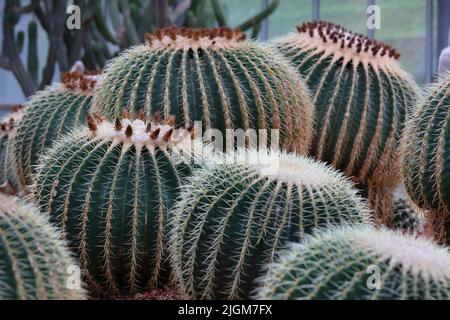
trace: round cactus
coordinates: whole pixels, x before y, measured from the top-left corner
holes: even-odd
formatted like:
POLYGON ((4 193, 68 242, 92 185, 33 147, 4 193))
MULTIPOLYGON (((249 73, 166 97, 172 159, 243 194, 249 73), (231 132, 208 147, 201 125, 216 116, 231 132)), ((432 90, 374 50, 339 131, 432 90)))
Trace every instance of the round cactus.
POLYGON ((261 273, 264 266, 272 261, 276 250, 284 246, 287 241, 300 241, 315 228, 348 223, 370 223, 370 216, 364 203, 357 195, 350 182, 339 173, 325 164, 291 154, 261 151, 244 151, 240 150, 230 162, 227 156, 216 156, 190 178, 190 182, 184 185, 181 198, 176 207, 174 216, 171 239, 171 250, 174 273, 181 284, 182 291, 193 298, 212 299, 246 299, 255 285, 254 281, 261 273))
POLYGON ((87 114, 91 105, 93 88, 99 77, 96 72, 82 72, 75 71, 67 73, 63 73, 61 77, 62 82, 37 93, 24 105, 26 106, 22 120, 17 127, 16 132, 11 142, 12 146, 12 157, 15 174, 18 178, 21 188, 25 188, 32 182, 31 177, 38 159, 43 152, 45 148, 51 147, 54 142, 62 135, 66 133, 76 125, 85 122, 87 114))
POLYGON ((12 150, 10 141, 12 140, 12 137, 15 133, 17 125, 21 121, 23 114, 22 106, 18 105, 13 107, 12 113, 8 115, 0 121, 0 184, 9 183, 12 187, 16 187, 18 183, 16 178, 12 170, 12 150))
MULTIPOLYGON (((135 118, 142 111, 149 116, 159 112, 165 119, 168 115, 175 115, 177 122, 184 125, 201 120, 203 129, 217 129, 225 136, 227 129, 255 130, 257 135, 262 130, 279 129, 279 140, 283 148, 303 153, 307 152, 312 133, 313 109, 308 94, 296 73, 283 58, 262 45, 249 41, 245 41, 245 35, 239 31, 225 28, 215 29, 201 29, 167 28, 146 36, 147 43, 128 50, 112 61, 105 70, 103 80, 99 86, 94 98, 93 111, 104 115, 111 120, 116 116, 121 114, 124 108, 129 110, 131 117, 135 118)), ((270 144, 277 143, 273 139, 270 144)))
POLYGON ((324 300, 386 300, 450 299, 450 255, 447 249, 438 246, 428 240, 383 229, 379 230, 365 226, 334 228, 318 233, 301 244, 292 244, 289 249, 281 252, 279 260, 268 268, 267 275, 259 279, 262 286, 256 292, 256 297, 262 299, 285 300, 315 299, 324 300))
POLYGON ((310 154, 321 160, 326 162, 343 171, 356 182, 367 187, 371 185, 393 186, 400 181, 399 166, 399 142, 405 120, 415 102, 417 95, 417 89, 411 77, 400 68, 397 62, 399 55, 394 49, 387 45, 327 22, 309 22, 298 27, 298 33, 288 35, 274 42, 274 46, 293 64, 304 78, 313 98, 316 110, 315 131, 310 150, 310 154))
POLYGON ((413 201, 421 208, 429 210, 429 214, 433 221, 436 236, 439 240, 450 239, 450 235, 445 230, 449 231, 450 211, 450 75, 430 88, 429 94, 424 99, 408 123, 404 139, 403 173, 407 190, 413 201))
POLYGON ((191 132, 184 129, 175 129, 172 123, 146 122, 140 120, 118 119, 113 123, 106 121, 97 122, 92 116, 88 116, 88 127, 81 127, 57 142, 42 159, 37 169, 33 189, 36 202, 51 215, 51 221, 62 228, 71 248, 75 251, 85 275, 85 279, 94 294, 116 295, 137 293, 156 286, 165 278, 167 269, 165 248, 167 225, 171 206, 178 194, 178 187, 182 178, 189 173, 193 164, 201 159, 203 149, 200 142, 192 143, 191 132))
POLYGON ((70 256, 69 252, 58 231, 50 225, 47 217, 43 215, 32 205, 23 203, 15 198, 8 197, 0 193, 0 300, 63 299, 85 299, 85 293, 83 287, 70 286, 71 268, 76 267, 75 260, 70 256))

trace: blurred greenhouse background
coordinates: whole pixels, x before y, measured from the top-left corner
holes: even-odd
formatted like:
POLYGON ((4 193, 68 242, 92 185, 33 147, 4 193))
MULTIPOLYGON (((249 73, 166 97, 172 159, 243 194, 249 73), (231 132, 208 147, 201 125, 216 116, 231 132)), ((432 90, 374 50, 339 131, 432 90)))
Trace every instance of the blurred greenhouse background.
MULTIPOLYGON (((177 14, 177 9, 184 8, 188 5, 198 7, 187 12, 183 25, 216 26, 220 23, 213 9, 214 2, 220 3, 226 24, 232 27, 238 26, 251 17, 256 16, 269 6, 279 3, 276 9, 260 22, 250 25, 247 32, 250 36, 257 33, 259 40, 266 41, 295 30, 295 26, 303 21, 318 19, 330 21, 344 26, 357 32, 365 34, 393 45, 402 55, 399 63, 414 76, 417 82, 422 85, 432 81, 436 72, 439 55, 442 49, 448 45, 448 33, 450 22, 450 0, 280 0, 276 1, 270 0, 182 0, 176 1, 162 0, 91 0, 88 3, 96 3, 108 6, 120 4, 124 8, 128 8, 123 3, 130 3, 136 6, 141 2, 148 2, 149 12, 158 10, 157 5, 163 3, 176 9, 169 11, 172 15, 177 14), (381 12, 381 29, 372 31, 367 29, 366 24, 367 15, 366 10, 368 5, 379 5, 381 12)), ((12 72, 5 67, 5 59, 0 57, 0 113, 8 109, 12 104, 21 103, 27 99, 23 89, 12 72)), ((7 23, 5 8, 8 2, 14 3, 24 10, 38 4, 44 8, 49 3, 63 0, 0 0, 0 15, 2 23, 0 27, 0 42, 5 52, 5 38, 7 23)), ((47 32, 43 29, 41 23, 37 23, 38 27, 37 34, 37 77, 41 78, 48 59, 49 43, 47 32)), ((25 36, 24 47, 20 54, 20 59, 25 66, 29 55, 27 36, 30 21, 41 22, 32 10, 30 14, 22 15, 15 26, 15 33, 22 31, 25 36)), ((56 63, 52 75, 53 80, 59 79, 60 64, 56 63)), ((83 2, 84 0, 64 1, 66 6, 73 3, 83 2)), ((181 16, 177 16, 173 19, 179 20, 181 16)), ((106 19, 109 26, 113 23, 106 19)), ((115 46, 109 43, 108 48, 115 46)))

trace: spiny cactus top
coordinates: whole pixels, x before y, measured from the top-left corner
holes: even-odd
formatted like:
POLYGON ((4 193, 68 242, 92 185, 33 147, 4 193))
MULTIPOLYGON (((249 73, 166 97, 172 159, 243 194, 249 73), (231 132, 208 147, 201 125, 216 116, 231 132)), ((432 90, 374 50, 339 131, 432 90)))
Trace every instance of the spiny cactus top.
POLYGON ((70 276, 76 276, 71 268, 76 269, 75 260, 71 257, 65 244, 60 238, 60 232, 50 225, 47 217, 42 214, 32 205, 23 203, 16 198, 8 197, 0 193, 0 300, 63 299, 85 299, 85 293, 81 286, 77 288, 77 283, 81 279, 75 279, 71 282, 70 276))
POLYGON ((167 221, 171 213, 170 209, 177 195, 181 179, 190 173, 191 165, 201 159, 202 146, 200 142, 191 140, 191 132, 183 129, 175 129, 171 123, 146 122, 141 120, 118 119, 114 122, 100 121, 88 115, 88 128, 82 127, 63 138, 49 150, 37 169, 34 188, 35 201, 50 214, 52 221, 61 227, 80 261, 88 283, 95 294, 102 293, 108 295, 134 293, 154 287, 165 274, 165 245, 167 221))
POLYGON ((11 143, 12 137, 15 133, 17 125, 21 120, 23 116, 23 107, 19 105, 13 107, 12 113, 8 115, 0 121, 0 185, 8 181, 12 186, 16 186, 17 182, 12 170, 11 155, 12 157, 11 147, 11 143))
POLYGON ((253 151, 239 151, 232 162, 225 156, 217 156, 194 174, 183 188, 183 193, 175 211, 171 241, 171 249, 174 273, 179 279, 183 292, 194 298, 219 299, 247 299, 255 284, 253 280, 260 275, 264 266, 272 261, 276 250, 283 247, 287 241, 301 241, 306 234, 310 234, 315 228, 348 223, 370 223, 369 213, 350 183, 338 172, 322 163, 291 154, 259 152, 253 151))
POLYGON ((13 151, 14 170, 17 177, 22 188, 28 186, 31 182, 31 175, 39 157, 43 152, 45 148, 49 147, 62 135, 73 129, 73 127, 85 121, 87 113, 90 107, 91 103, 93 89, 99 77, 99 73, 85 71, 81 73, 77 71, 73 71, 68 73, 63 73, 61 77, 61 82, 35 94, 26 105, 24 115, 22 120, 17 128, 17 132, 11 142, 13 151))
POLYGON ((450 254, 446 248, 440 247, 428 240, 404 235, 388 230, 376 230, 370 227, 357 226, 326 230, 309 239, 304 244, 294 244, 287 250, 282 252, 278 261, 268 268, 268 274, 260 280, 262 287, 255 291, 258 298, 267 299, 316 299, 382 300, 450 299, 450 254))
POLYGON ((110 119, 121 114, 124 108, 129 109, 130 114, 134 119, 142 109, 149 115, 158 112, 165 118, 169 115, 175 115, 178 123, 189 124, 195 121, 201 121, 204 129, 218 129, 224 134, 226 129, 280 129, 280 139, 283 147, 303 153, 307 151, 312 133, 312 118, 313 108, 307 93, 295 72, 284 59, 267 48, 257 43, 245 40, 245 36, 240 31, 224 28, 207 30, 203 29, 168 28, 147 35, 147 43, 130 49, 112 61, 106 69, 104 78, 95 94, 93 111, 105 115, 110 119))
POLYGON ((390 46, 355 33, 334 24, 320 21, 305 23, 298 27, 298 32, 275 41, 274 45, 284 56, 288 58, 304 77, 313 97, 316 109, 315 132, 310 151, 312 155, 333 165, 343 171, 357 182, 365 184, 371 179, 378 181, 399 179, 398 169, 395 165, 399 160, 397 148, 405 119, 416 98, 416 86, 411 78, 398 65, 399 54, 390 46))
POLYGON ((434 212, 436 220, 437 235, 441 240, 445 237, 443 225, 450 219, 450 97, 450 75, 446 75, 438 84, 431 87, 428 94, 417 109, 407 127, 404 141, 403 170, 405 182, 409 195, 420 207, 434 212))

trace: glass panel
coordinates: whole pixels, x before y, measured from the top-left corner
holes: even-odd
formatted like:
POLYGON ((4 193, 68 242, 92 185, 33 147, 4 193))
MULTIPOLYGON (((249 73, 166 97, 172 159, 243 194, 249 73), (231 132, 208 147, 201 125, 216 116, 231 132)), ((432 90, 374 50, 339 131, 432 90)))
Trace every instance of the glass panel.
POLYGON ((269 30, 268 35, 269 39, 284 35, 285 34, 294 31, 296 26, 302 22, 311 20, 311 0, 281 0, 279 5, 275 12, 268 18, 269 30))
POLYGON ((221 0, 222 5, 225 12, 224 13, 227 18, 227 22, 230 27, 236 27, 246 21, 250 18, 257 14, 261 11, 261 0, 221 0))
POLYGON ((422 84, 425 83, 425 47, 426 43, 425 39, 426 33, 426 0, 398 0, 394 1, 388 0, 377 0, 376 4, 380 6, 381 12, 381 29, 375 31, 375 38, 385 42, 391 45, 401 53, 399 61, 403 68, 414 76, 417 81, 422 84))
POLYGON ((367 33, 366 26, 366 18, 367 0, 320 0, 320 19, 340 25, 355 32, 365 34, 367 33))

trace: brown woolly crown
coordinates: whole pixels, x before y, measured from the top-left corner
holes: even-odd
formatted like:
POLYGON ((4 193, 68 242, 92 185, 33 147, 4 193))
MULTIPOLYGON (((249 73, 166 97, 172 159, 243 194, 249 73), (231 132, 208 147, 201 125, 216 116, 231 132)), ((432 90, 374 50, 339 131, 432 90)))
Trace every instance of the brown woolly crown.
POLYGON ((378 55, 382 57, 388 56, 397 60, 399 59, 400 55, 394 48, 389 45, 369 38, 362 34, 355 33, 339 25, 323 21, 315 21, 311 22, 306 22, 298 26, 297 29, 300 34, 306 34, 313 38, 318 38, 322 39, 323 43, 333 43, 340 46, 341 49, 347 48, 351 49, 353 48, 356 53, 366 52, 376 56, 378 55))
POLYGON ((11 108, 12 113, 5 118, 1 120, 0 121, 0 136, 8 135, 14 128, 18 121, 22 118, 23 112, 22 113, 23 106, 20 105, 16 105, 11 108))
POLYGON ((89 129, 95 137, 102 139, 111 139, 117 142, 130 143, 136 145, 144 145, 163 148, 174 146, 182 142, 185 138, 191 139, 195 138, 193 125, 189 125, 184 128, 180 128, 176 125, 174 116, 171 116, 167 119, 162 121, 159 113, 154 114, 151 120, 146 120, 145 113, 141 112, 136 120, 131 120, 128 111, 125 110, 122 118, 118 118, 113 122, 108 122, 104 116, 94 113, 87 115, 87 124, 89 129))
POLYGON ((191 46, 203 47, 201 46, 212 47, 216 46, 219 47, 228 44, 241 42, 246 39, 246 35, 238 29, 224 28, 226 27, 209 29, 201 28, 186 28, 168 27, 170 28, 158 29, 153 33, 147 33, 145 37, 147 44, 152 47, 155 46, 174 47, 181 46, 191 46))
POLYGON ((65 87, 71 90, 92 91, 96 84, 99 79, 101 72, 100 70, 89 71, 85 71, 81 72, 77 71, 61 72, 61 81, 65 87))

